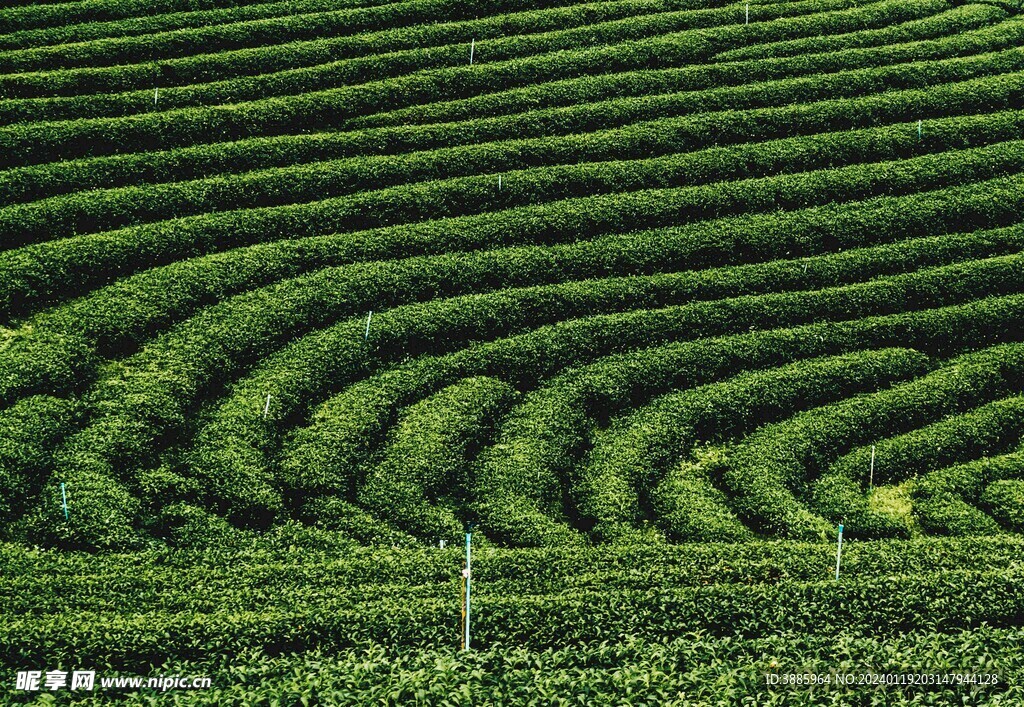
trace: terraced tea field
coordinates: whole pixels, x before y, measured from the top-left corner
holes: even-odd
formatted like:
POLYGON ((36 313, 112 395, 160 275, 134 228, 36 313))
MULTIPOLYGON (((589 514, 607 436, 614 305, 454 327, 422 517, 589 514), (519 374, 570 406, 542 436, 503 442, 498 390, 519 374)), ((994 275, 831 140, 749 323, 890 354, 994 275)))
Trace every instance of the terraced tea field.
POLYGON ((1024 10, 1021 0, 596 0, 282 0, 8 0, 0 11, 0 702, 5 704, 839 705, 1024 703, 1024 10), (27 687, 26 670, 143 676, 210 676, 204 689, 27 687), (464 529, 473 527, 471 649, 460 650, 464 529))

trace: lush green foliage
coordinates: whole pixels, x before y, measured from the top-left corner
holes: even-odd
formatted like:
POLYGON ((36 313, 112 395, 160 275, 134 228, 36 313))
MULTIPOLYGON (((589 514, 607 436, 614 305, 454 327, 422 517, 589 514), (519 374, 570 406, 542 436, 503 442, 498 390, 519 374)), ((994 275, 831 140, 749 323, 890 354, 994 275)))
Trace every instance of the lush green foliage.
POLYGON ((1024 460, 1024 7, 1019 0, 540 0, 83 0, 8 1, 0 10, 0 674, 0 703, 81 704, 575 704, 1022 704, 1024 460), (214 677, 210 690, 26 693, 12 674, 34 668, 214 677), (995 684, 786 685, 773 677, 834 673, 994 674, 995 684), (473 528, 472 651, 459 652, 464 529, 473 528))

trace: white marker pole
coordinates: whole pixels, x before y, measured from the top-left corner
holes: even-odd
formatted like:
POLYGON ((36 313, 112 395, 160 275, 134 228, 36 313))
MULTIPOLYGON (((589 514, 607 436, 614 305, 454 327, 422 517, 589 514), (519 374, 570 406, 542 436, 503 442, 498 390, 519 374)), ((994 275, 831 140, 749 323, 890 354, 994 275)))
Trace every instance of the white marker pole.
POLYGON ((63 482, 60 484, 62 496, 63 509, 66 521, 69 517, 68 511, 66 497, 65 483, 63 482))
POLYGON ((499 174, 498 179, 498 191, 500 192, 502 188, 502 175, 499 174))
POLYGON ((271 394, 268 393, 266 401, 265 408, 263 414, 263 419, 266 419, 269 412, 269 408, 271 399, 271 394))
POLYGON ((471 48, 470 53, 469 64, 472 65, 473 63, 474 54, 475 46, 475 38, 471 39, 471 48))
POLYGON ((875 465, 875 445, 872 445, 871 450, 871 456, 869 478, 869 490, 873 488, 873 473, 875 465))
POLYGON ((470 650, 470 620, 471 614, 470 607, 471 571, 471 533, 467 532, 465 536, 466 540, 466 568, 464 573, 465 581, 465 629, 464 642, 465 650, 470 650))
POLYGON ((920 120, 919 119, 917 128, 918 130, 918 139, 921 140, 922 136, 922 120, 920 120))
POLYGON ((155 88, 154 99, 154 106, 156 106, 157 105, 159 88, 157 87, 155 88))
POLYGON ((842 545, 843 525, 844 524, 840 523, 838 529, 838 541, 837 554, 835 578, 839 582, 840 571, 841 551, 842 545))
POLYGON ((745 24, 749 25, 749 2, 745 7, 745 24))
POLYGON ((368 316, 365 329, 364 337, 364 341, 368 340, 368 336, 370 328, 370 325, 372 317, 372 310, 370 310, 368 316))

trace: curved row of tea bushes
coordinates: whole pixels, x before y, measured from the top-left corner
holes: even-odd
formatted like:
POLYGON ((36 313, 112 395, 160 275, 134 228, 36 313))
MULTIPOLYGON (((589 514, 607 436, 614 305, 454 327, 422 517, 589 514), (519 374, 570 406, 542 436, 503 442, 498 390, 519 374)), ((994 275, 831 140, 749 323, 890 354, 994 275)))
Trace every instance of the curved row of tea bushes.
MULTIPOLYGON (((648 3, 644 13, 603 2, 594 8, 568 8, 559 13, 545 12, 473 22, 455 32, 451 24, 441 26, 450 33, 462 36, 439 38, 443 44, 425 47, 419 42, 414 49, 331 61, 313 66, 246 77, 230 77, 217 81, 206 79, 197 84, 165 87, 162 106, 150 88, 156 80, 167 85, 163 76, 150 75, 144 86, 118 93, 93 93, 68 97, 12 99, 0 114, 3 123, 68 120, 132 115, 190 107, 243 102, 395 79, 424 71, 438 71, 467 64, 468 53, 464 38, 473 40, 474 63, 491 65, 577 49, 580 44, 611 46, 693 29, 733 24, 742 10, 736 7, 720 10, 660 12, 648 3), (605 9, 612 9, 606 21, 600 16, 605 9), (524 34, 516 33, 516 25, 528 31, 524 34), (499 34, 498 38, 487 40, 485 36, 499 34), (446 43, 453 38, 458 44, 446 43)), ((773 17, 799 16, 807 11, 806 3, 820 4, 821 0, 805 0, 801 2, 772 5, 768 13, 773 17)), ((834 6, 847 7, 849 0, 829 0, 834 6)))
POLYGON ((978 509, 978 501, 982 493, 989 484, 1003 480, 1011 480, 1024 476, 1024 454, 1019 450, 1013 453, 992 456, 930 472, 916 480, 911 490, 911 495, 915 518, 922 529, 929 533, 959 536, 992 533, 999 529, 993 519, 978 509))
POLYGON ((96 14, 99 3, 90 3, 89 17, 73 21, 76 14, 66 3, 59 13, 51 13, 45 25, 35 28, 10 31, 12 21, 21 26, 42 19, 39 13, 30 13, 23 7, 16 13, 0 9, 0 23, 4 23, 5 34, 0 34, 0 51, 86 42, 121 37, 144 35, 180 29, 305 13, 337 9, 344 6, 363 7, 386 3, 392 0, 343 0, 339 2, 324 0, 286 0, 282 2, 260 2, 217 8, 213 3, 202 3, 206 8, 198 8, 199 3, 186 4, 182 7, 148 7, 145 11, 152 14, 141 16, 130 14, 122 19, 116 19, 109 13, 101 19, 96 14))
MULTIPOLYGON (((62 161, 0 171, 0 194, 12 203, 79 190, 196 179, 233 172, 257 170, 381 152, 379 144, 395 145, 384 152, 438 149, 466 142, 465 137, 442 126, 441 132, 405 127, 401 130, 286 135, 165 150, 62 161)), ((813 78, 812 87, 827 79, 833 92, 857 88, 856 66, 890 61, 872 54, 851 54, 842 52, 781 60, 754 61, 666 71, 648 71, 564 81, 511 92, 530 101, 520 109, 529 111, 640 93, 645 85, 656 92, 679 92, 724 85, 705 95, 689 95, 690 110, 713 110, 734 104, 756 106, 756 89, 734 94, 726 87, 759 79, 775 81, 773 95, 782 92, 778 100, 797 101, 779 79, 825 71, 841 71, 843 80, 837 83, 830 77, 813 78)), ((952 53, 984 53, 1012 46, 1024 39, 1024 22, 961 35, 936 43, 885 48, 888 52, 904 51, 891 59, 898 62, 942 58, 952 53)), ((487 112, 486 106, 476 105, 487 96, 463 102, 473 113, 451 113, 455 104, 433 104, 439 109, 449 105, 445 120, 481 119, 478 113, 487 112)), ((536 129, 519 122, 504 137, 495 133, 480 138, 491 141, 537 135, 536 129)), ((932 110, 947 104, 949 97, 930 105, 932 110)), ((566 133, 561 126, 548 126, 551 130, 566 133)), ((464 130, 474 125, 464 123, 459 128, 464 130)), ((683 103, 672 109, 682 113, 683 103)), ((830 94, 820 94, 818 99, 828 99, 830 94)), ((663 119, 655 113, 649 120, 663 119)), ((934 90, 946 91, 940 83, 934 90)), ((913 100, 927 100, 926 94, 913 100)))
POLYGON ((469 378, 445 389, 406 410, 391 435, 380 462, 367 472, 357 491, 358 504, 419 538, 431 542, 442 539, 457 546, 462 537, 466 519, 459 519, 455 512, 471 484, 467 462, 475 456, 477 449, 489 440, 495 420, 515 399, 515 390, 498 380, 486 378, 469 378))
MULTIPOLYGON (((720 476, 732 496, 732 506, 739 516, 764 532, 795 537, 817 537, 830 527, 819 515, 813 514, 796 497, 811 479, 826 471, 829 464, 850 449, 880 435, 904 432, 930 423, 950 413, 976 406, 1021 389, 1024 383, 1018 370, 1024 345, 1008 344, 963 355, 923 378, 875 394, 862 396, 799 414, 786 421, 764 427, 730 451, 720 476)), ((813 487, 813 507, 830 517, 850 518, 841 504, 834 503, 833 487, 824 482, 813 487)), ((851 536, 879 532, 879 524, 889 531, 897 530, 879 514, 867 511, 847 520, 851 536)))
MULTIPOLYGON (((963 184, 1018 173, 1024 163, 1024 141, 1013 141, 985 147, 924 156, 893 162, 858 164, 840 168, 673 189, 658 189, 569 199, 455 219, 434 220, 412 225, 351 233, 349 237, 356 252, 401 244, 405 254, 457 250, 472 247, 570 241, 611 233, 707 220, 728 215, 779 209, 796 209, 834 201, 857 201, 884 194, 893 195, 912 193, 942 187, 954 173, 963 184), (438 238, 423 238, 437 232, 438 238)), ((57 298, 69 298, 108 278, 205 252, 297 235, 328 234, 345 228, 358 229, 386 193, 396 209, 403 203, 414 219, 417 202, 430 196, 431 186, 423 185, 325 200, 311 204, 229 212, 140 226, 114 232, 84 236, 19 249, 0 254, 0 310, 19 312, 57 298)))
MULTIPOLYGON (((18 166, 73 157, 157 149, 303 130, 321 130, 338 125, 350 117, 398 106, 476 95, 485 90, 527 85, 549 78, 565 77, 567 60, 572 62, 571 71, 585 73, 599 69, 607 73, 653 62, 671 65, 687 59, 698 62, 716 44, 697 31, 690 41, 664 37, 607 48, 546 55, 532 59, 501 62, 479 72, 473 67, 426 72, 357 86, 306 93, 300 96, 268 99, 230 106, 203 108, 185 108, 156 114, 14 125, 0 129, 0 167, 18 166)), ((767 37, 820 32, 821 24, 839 20, 826 15, 804 17, 720 31, 736 43, 754 31, 767 37)), ((854 10, 847 22, 860 25, 863 18, 854 10)), ((888 0, 895 8, 906 4, 888 0)))
POLYGON ((910 349, 884 349, 809 360, 741 374, 723 381, 664 396, 626 416, 631 436, 615 424, 597 434, 575 486, 578 513, 596 522, 594 532, 600 539, 611 538, 640 521, 642 507, 654 510, 652 519, 674 541, 713 541, 746 539, 750 534, 728 509, 725 497, 697 465, 686 464, 697 443, 720 443, 751 431, 759 425, 788 417, 799 410, 821 405, 922 375, 931 367, 928 357, 910 349))
POLYGON ((450 0, 405 0, 361 7, 333 8, 327 11, 301 12, 301 5, 293 12, 280 16, 160 32, 139 36, 125 36, 99 40, 0 52, 0 69, 3 73, 157 61, 196 54, 197 45, 208 53, 248 47, 256 47, 298 40, 358 33, 394 27, 436 22, 438 12, 450 20, 478 17, 480 12, 491 14, 537 9, 548 6, 558 7, 565 0, 543 0, 532 2, 524 0, 483 0, 472 7, 450 0))
POLYGON ((929 17, 883 28, 863 30, 836 35, 826 35, 754 45, 721 52, 713 57, 717 62, 727 61, 776 58, 815 53, 839 53, 846 49, 893 45, 903 45, 918 41, 959 34, 965 29, 973 28, 972 23, 959 28, 949 23, 985 18, 992 22, 1007 18, 1007 12, 992 4, 968 3, 929 17))
MULTIPOLYGON (((931 76, 932 84, 922 82, 920 62, 932 62, 940 67, 974 67, 974 71, 993 60, 1006 61, 1002 53, 1019 45, 1024 23, 1015 19, 953 38, 877 48, 777 59, 755 60, 642 71, 629 71, 580 79, 558 80, 461 99, 432 102, 345 120, 345 129, 426 125, 470 120, 483 121, 530 112, 534 120, 525 127, 535 129, 537 119, 550 117, 547 131, 565 131, 569 118, 578 123, 584 115, 591 124, 598 109, 605 127, 624 120, 608 108, 627 106, 649 118, 721 107, 750 108, 808 101, 859 97, 866 93, 933 85, 939 88, 943 82, 939 76, 931 76), (789 100, 775 92, 785 90, 789 100)), ((972 78, 962 72, 948 76, 946 82, 972 78)))
MULTIPOLYGON (((1024 430, 1024 398, 1012 397, 993 402, 892 438, 880 440, 881 457, 876 457, 874 468, 879 485, 902 482, 954 462, 978 458, 1005 451, 1011 445, 1019 441, 1024 430)), ((854 537, 892 532, 909 533, 912 527, 912 518, 905 513, 879 511, 863 493, 864 469, 870 469, 871 448, 860 448, 836 460, 814 483, 812 492, 819 511, 833 517, 842 516, 849 525, 854 537)), ((998 528, 984 528, 989 532, 998 532, 998 528)))
MULTIPOLYGON (((207 212, 270 206, 330 198, 363 191, 371 183, 375 189, 398 186, 423 189, 414 207, 407 204, 389 208, 393 191, 380 193, 381 199, 368 202, 365 208, 381 221, 396 223, 421 218, 435 218, 533 205, 577 196, 703 184, 790 172, 800 172, 984 146, 1024 135, 1024 117, 1017 111, 929 120, 927 141, 906 124, 795 137, 673 154, 706 137, 707 120, 673 119, 641 124, 612 139, 618 147, 609 151, 610 131, 564 138, 527 140, 450 149, 392 157, 358 158, 188 182, 82 193, 0 208, 0 236, 9 247, 207 212), (499 190, 493 175, 471 176, 500 170, 503 182, 499 190), (460 204, 457 211, 446 205, 452 201, 460 204), (614 151, 628 158, 614 160, 614 151)), ((366 225, 373 226, 373 218, 365 217, 366 225)), ((951 112, 963 106, 947 105, 951 112)))

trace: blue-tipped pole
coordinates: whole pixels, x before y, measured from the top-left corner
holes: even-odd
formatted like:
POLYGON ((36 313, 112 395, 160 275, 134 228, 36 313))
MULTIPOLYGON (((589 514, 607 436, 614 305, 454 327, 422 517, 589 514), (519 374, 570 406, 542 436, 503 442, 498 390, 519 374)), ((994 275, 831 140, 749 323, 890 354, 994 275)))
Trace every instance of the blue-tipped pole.
POLYGON ((69 518, 66 497, 65 484, 63 481, 60 485, 61 489, 64 514, 67 521, 69 518))
POLYGON ((838 541, 837 554, 835 578, 836 581, 839 581, 840 571, 841 552, 842 546, 843 525, 844 524, 840 523, 838 529, 838 541))
POLYGON ((471 532, 466 532, 465 536, 466 542, 466 561, 465 584, 465 600, 466 604, 464 644, 465 650, 470 650, 470 598, 471 576, 471 532))

